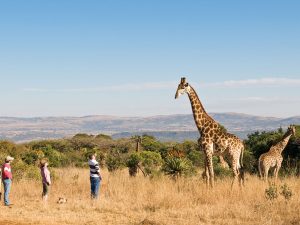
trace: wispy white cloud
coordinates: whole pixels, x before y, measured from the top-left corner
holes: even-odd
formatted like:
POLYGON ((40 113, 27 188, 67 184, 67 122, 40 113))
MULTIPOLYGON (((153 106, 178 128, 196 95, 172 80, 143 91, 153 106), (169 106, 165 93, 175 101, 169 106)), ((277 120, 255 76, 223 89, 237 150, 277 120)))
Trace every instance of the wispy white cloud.
POLYGON ((272 97, 274 98, 261 97, 253 96, 248 96, 250 97, 236 98, 231 100, 242 102, 271 102, 282 101, 283 99, 276 98, 272 97))
POLYGON ((40 88, 24 88, 23 91, 30 92, 48 92, 49 90, 48 89, 40 88))
POLYGON ((170 81, 172 82, 156 82, 142 83, 130 84, 116 85, 110 86, 94 87, 74 88, 53 89, 47 88, 24 88, 23 91, 30 92, 95 92, 116 91, 131 91, 152 90, 161 90, 173 88, 177 86, 177 84, 178 83, 170 81))
POLYGON ((251 87, 256 86, 263 87, 282 86, 300 86, 300 79, 286 78, 283 77, 279 78, 275 78, 270 77, 270 78, 249 79, 241 80, 230 80, 219 82, 209 83, 205 83, 200 86, 215 87, 251 87))
POLYGON ((253 96, 249 96, 247 97, 227 98, 222 99, 222 101, 230 102, 243 103, 241 102, 248 103, 299 103, 300 101, 300 99, 296 98, 292 98, 272 97, 263 97, 253 96))
MULTIPOLYGON (((24 88, 23 91, 30 92, 95 92, 118 91, 131 91, 154 90, 164 90, 173 89, 177 87, 178 83, 177 81, 170 81, 168 82, 157 82, 139 83, 125 84, 108 86, 94 87, 70 88, 55 89, 47 88, 24 88)), ((198 87, 215 87, 230 88, 237 87, 235 88, 242 87, 281 87, 285 86, 292 87, 300 87, 300 79, 287 78, 281 77, 283 78, 262 78, 256 79, 234 80, 228 80, 219 82, 201 83, 193 83, 192 85, 197 88, 198 87)))

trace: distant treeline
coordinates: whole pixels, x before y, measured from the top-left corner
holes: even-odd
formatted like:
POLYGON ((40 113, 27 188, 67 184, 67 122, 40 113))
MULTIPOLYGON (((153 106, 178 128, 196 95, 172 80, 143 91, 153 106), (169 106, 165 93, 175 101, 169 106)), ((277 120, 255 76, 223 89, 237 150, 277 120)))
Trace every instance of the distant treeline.
MULTIPOLYGON (((63 139, 34 141, 26 143, 18 144, 4 140, 0 141, 0 159, 2 162, 7 155, 12 155, 15 159, 12 165, 16 179, 25 178, 36 178, 39 176, 38 169, 38 164, 41 159, 46 158, 50 161, 50 167, 66 167, 70 166, 81 167, 87 167, 87 156, 92 153, 97 153, 97 157, 102 167, 107 167, 110 172, 128 167, 130 175, 135 176, 139 170, 146 176, 159 176, 163 174, 167 174, 175 177, 184 175, 189 176, 195 175, 199 170, 204 168, 204 154, 199 148, 196 140, 192 141, 188 140, 181 142, 162 142, 153 136, 146 134, 132 136, 128 138, 113 139, 112 136, 102 135, 77 134, 71 138, 63 139)), ((267 132, 255 132, 249 135, 245 141, 246 148, 243 161, 247 172, 253 174, 257 174, 257 162, 260 155, 268 150, 272 144, 277 143, 283 136, 284 132, 280 127, 277 131, 267 132)), ((296 136, 291 138, 288 145, 283 153, 284 159, 280 173, 280 176, 286 176, 295 175, 299 176, 300 172, 300 126, 297 126, 296 136)), ((216 156, 214 162, 215 173, 217 177, 232 176, 231 170, 223 169, 219 164, 216 156)))

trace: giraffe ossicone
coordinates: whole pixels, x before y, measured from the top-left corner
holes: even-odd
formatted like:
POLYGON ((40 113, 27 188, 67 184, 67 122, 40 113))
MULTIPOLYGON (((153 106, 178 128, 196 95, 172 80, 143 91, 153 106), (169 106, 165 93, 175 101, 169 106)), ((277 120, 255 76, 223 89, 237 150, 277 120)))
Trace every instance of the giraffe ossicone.
POLYGON ((175 96, 175 100, 181 95, 186 93, 190 100, 191 105, 195 123, 197 127, 200 134, 200 138, 198 139, 199 147, 204 151, 205 157, 205 176, 207 185, 214 186, 214 174, 212 158, 214 154, 223 156, 227 155, 229 159, 231 164, 231 168, 234 174, 232 185, 238 180, 241 186, 244 176, 242 166, 242 160, 244 148, 243 142, 236 136, 225 131, 221 129, 220 125, 212 118, 208 114, 205 110, 196 92, 190 84, 186 82, 186 78, 182 77, 177 89, 175 96))

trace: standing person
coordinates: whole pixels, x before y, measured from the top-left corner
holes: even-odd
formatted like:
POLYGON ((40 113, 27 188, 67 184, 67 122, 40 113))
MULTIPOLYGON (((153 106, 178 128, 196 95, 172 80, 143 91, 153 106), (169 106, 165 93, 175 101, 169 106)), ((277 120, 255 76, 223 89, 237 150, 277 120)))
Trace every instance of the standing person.
POLYGON ((0 166, 0 200, 1 202, 2 194, 2 169, 0 166))
POLYGON ((14 159, 13 157, 9 156, 8 155, 5 159, 5 162, 2 167, 2 180, 4 188, 4 204, 5 206, 9 206, 11 205, 9 199, 9 195, 11 187, 12 179, 11 165, 10 164, 14 159))
POLYGON ((93 199, 97 199, 98 197, 99 190, 100 186, 100 182, 102 178, 101 179, 99 163, 96 160, 96 154, 92 154, 89 156, 89 160, 88 162, 90 169, 90 175, 91 193, 91 198, 93 199))
POLYGON ((49 190, 49 186, 51 185, 50 171, 48 169, 48 164, 47 160, 44 159, 40 161, 40 165, 42 180, 43 191, 42 194, 42 199, 47 202, 49 190))

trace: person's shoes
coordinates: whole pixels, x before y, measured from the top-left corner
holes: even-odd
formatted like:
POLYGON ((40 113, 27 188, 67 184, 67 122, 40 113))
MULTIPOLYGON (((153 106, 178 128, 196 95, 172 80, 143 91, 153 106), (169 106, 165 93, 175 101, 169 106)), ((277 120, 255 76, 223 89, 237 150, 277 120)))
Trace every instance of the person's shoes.
POLYGON ((13 204, 5 204, 5 206, 11 207, 13 204))

